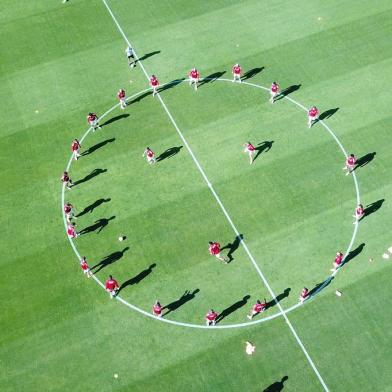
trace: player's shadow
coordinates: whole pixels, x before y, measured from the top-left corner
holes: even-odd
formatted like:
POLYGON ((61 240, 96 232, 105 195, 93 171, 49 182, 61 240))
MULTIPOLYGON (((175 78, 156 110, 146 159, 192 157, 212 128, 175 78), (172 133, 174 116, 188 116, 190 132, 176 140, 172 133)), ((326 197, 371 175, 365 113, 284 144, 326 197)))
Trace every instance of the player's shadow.
POLYGON ((284 381, 285 383, 288 379, 288 376, 284 376, 280 381, 275 382, 263 390, 262 392, 281 392, 284 388, 284 381))
POLYGON ((241 79, 242 80, 244 81, 249 79, 255 76, 261 72, 266 68, 264 67, 256 67, 254 68, 249 70, 244 73, 241 79))
POLYGON ((185 291, 179 299, 172 302, 167 305, 166 305, 161 309, 167 309, 167 311, 162 316, 166 316, 170 313, 176 310, 191 300, 195 298, 196 294, 200 291, 199 289, 195 289, 192 293, 188 290, 185 291))
POLYGON ((309 298, 314 296, 319 293, 319 292, 325 288, 331 283, 334 278, 334 276, 330 276, 322 282, 319 283, 315 285, 315 287, 310 290, 308 296, 309 298))
POLYGON ((152 90, 149 90, 141 94, 129 101, 127 101, 127 104, 128 106, 134 103, 140 102, 143 99, 148 96, 152 94, 152 90))
POLYGON ((97 230, 97 234, 98 234, 108 225, 111 220, 115 219, 115 216, 113 216, 109 218, 101 218, 94 222, 95 223, 87 227, 80 231, 79 235, 87 234, 93 232, 97 230))
POLYGON ((95 201, 91 204, 86 207, 85 207, 83 211, 76 215, 76 217, 79 217, 84 215, 88 213, 92 213, 93 212, 95 208, 99 207, 101 204, 106 203, 111 201, 111 199, 109 198, 105 199, 101 198, 95 201))
POLYGON ((363 250, 365 246, 365 243, 361 243, 358 247, 348 253, 348 255, 344 258, 342 266, 347 264, 348 263, 360 254, 363 250))
POLYGON ((183 146, 179 146, 177 147, 172 147, 166 150, 157 157, 156 161, 158 162, 168 158, 170 158, 179 153, 180 151, 183 146))
POLYGON ((101 127, 106 126, 112 123, 125 118, 129 117, 129 114, 125 113, 118 115, 111 118, 106 121, 102 124, 101 123, 101 127))
POLYGON ((229 249, 228 254, 227 252, 228 262, 234 261, 233 254, 238 248, 243 238, 243 234, 239 234, 241 235, 237 235, 232 243, 228 243, 228 244, 221 248, 221 250, 229 249))
POLYGON ((107 172, 107 169, 102 169, 98 168, 93 170, 87 175, 83 178, 74 182, 73 186, 75 186, 83 183, 88 181, 101 174, 107 172))
POLYGON ((126 281, 121 285, 118 291, 118 293, 128 286, 140 283, 143 280, 149 275, 150 275, 153 270, 156 266, 156 264, 154 263, 149 266, 149 267, 142 271, 140 273, 126 281))
POLYGON ((273 299, 266 304, 266 310, 276 305, 276 304, 281 302, 281 301, 289 296, 291 289, 292 288, 286 288, 283 292, 277 295, 275 299, 273 299))
POLYGON ((91 270, 95 273, 97 273, 104 268, 109 265, 114 263, 122 258, 125 252, 129 250, 129 247, 125 247, 122 251, 117 251, 110 254, 103 259, 92 267, 91 266, 91 270))
POLYGON ((171 81, 160 87, 159 86, 158 92, 161 93, 164 91, 168 90, 176 86, 181 83, 181 82, 185 80, 185 78, 179 78, 181 79, 176 79, 171 81))
POLYGON ((151 57, 155 55, 159 54, 162 52, 159 50, 151 52, 150 52, 146 54, 145 54, 136 61, 135 63, 146 60, 151 57))
POLYGON ((227 72, 225 71, 217 71, 219 72, 215 72, 205 77, 200 81, 199 86, 199 87, 205 84, 207 84, 215 81, 221 77, 227 72))
POLYGON ((244 306, 246 304, 250 297, 250 295, 246 295, 240 300, 236 302, 221 312, 216 319, 216 323, 217 323, 223 320, 232 313, 244 306))
POLYGON ((263 153, 268 152, 272 147, 272 143, 273 145, 274 141, 266 141, 259 143, 257 147, 255 147, 255 149, 257 152, 255 156, 254 161, 263 153))
POLYGON ((101 148, 106 145, 106 144, 111 143, 115 141, 115 138, 110 138, 112 139, 107 139, 94 145, 90 147, 81 154, 83 156, 85 156, 91 154, 97 150, 101 148))
POLYGON ((365 166, 373 160, 376 154, 376 152, 371 152, 373 153, 368 153, 365 155, 357 159, 356 164, 355 170, 360 167, 364 167, 365 166))
POLYGON ((364 217, 366 217, 374 213, 379 210, 382 206, 385 200, 386 199, 380 199, 366 206, 364 210, 364 217))
POLYGON ((297 84, 299 85, 292 85, 282 90, 279 94, 275 99, 275 101, 277 101, 300 89, 301 85, 302 84, 297 84))
POLYGON ((327 110, 320 114, 319 119, 319 121, 322 121, 327 119, 334 115, 339 109, 340 108, 335 108, 327 110))

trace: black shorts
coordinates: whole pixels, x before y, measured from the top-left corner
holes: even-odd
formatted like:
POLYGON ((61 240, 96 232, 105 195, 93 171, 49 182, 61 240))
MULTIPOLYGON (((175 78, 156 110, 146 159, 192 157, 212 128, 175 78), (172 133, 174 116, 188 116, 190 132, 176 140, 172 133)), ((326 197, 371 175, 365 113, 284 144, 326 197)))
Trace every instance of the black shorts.
POLYGON ((126 57, 128 57, 128 61, 129 60, 132 58, 134 61, 135 57, 134 59, 134 54, 131 55, 126 57))

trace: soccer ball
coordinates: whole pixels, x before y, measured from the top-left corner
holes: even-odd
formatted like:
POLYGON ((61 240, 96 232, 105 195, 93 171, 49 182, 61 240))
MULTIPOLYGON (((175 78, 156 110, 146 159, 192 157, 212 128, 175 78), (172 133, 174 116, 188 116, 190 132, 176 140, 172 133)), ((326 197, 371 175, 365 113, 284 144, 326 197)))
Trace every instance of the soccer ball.
POLYGON ((120 242, 124 240, 124 237, 122 236, 121 235, 118 239, 120 242))
POLYGON ((114 374, 114 378, 118 379, 116 378, 118 378, 118 374, 116 373, 114 374))

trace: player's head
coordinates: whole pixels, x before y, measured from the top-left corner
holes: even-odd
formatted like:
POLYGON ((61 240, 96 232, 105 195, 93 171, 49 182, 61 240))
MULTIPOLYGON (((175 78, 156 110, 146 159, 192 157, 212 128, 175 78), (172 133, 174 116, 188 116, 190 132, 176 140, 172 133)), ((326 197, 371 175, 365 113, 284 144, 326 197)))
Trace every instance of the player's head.
POLYGON ((350 157, 353 158, 354 158, 354 154, 350 154, 350 157))
POLYGON ((112 275, 109 275, 109 280, 113 280, 113 279, 112 275))
POLYGON ((93 113, 91 112, 90 111, 89 116, 93 116, 93 113))
POLYGON ((150 146, 149 148, 147 145, 146 150, 150 150, 150 146))
POLYGON ((259 300, 256 301, 257 304, 261 304, 261 301, 259 300))
POLYGON ((84 255, 81 259, 82 262, 86 261, 86 257, 84 255))
POLYGON ((363 205, 361 204, 358 205, 359 208, 363 208, 363 205))
POLYGON ((340 252, 337 252, 336 255, 339 256, 343 253, 340 252))
POLYGON ((239 64, 237 63, 236 62, 235 67, 239 67, 239 64))
POLYGON ((193 69, 192 67, 192 71, 196 71, 196 70, 195 66, 193 69))
POLYGON ((67 171, 63 171, 65 172, 62 174, 67 175, 68 175, 68 172, 67 171))
POLYGON ((275 81, 272 83, 275 85, 278 83, 275 81))
POLYGON ((159 302, 157 299, 155 304, 158 306, 161 306, 160 302, 159 302))
POLYGON ((214 313, 214 310, 212 309, 210 309, 209 313, 214 313))
POLYGON ((211 241, 209 241, 209 245, 213 245, 213 242, 211 241))
POLYGON ((153 73, 151 76, 152 79, 155 79, 156 77, 153 73))

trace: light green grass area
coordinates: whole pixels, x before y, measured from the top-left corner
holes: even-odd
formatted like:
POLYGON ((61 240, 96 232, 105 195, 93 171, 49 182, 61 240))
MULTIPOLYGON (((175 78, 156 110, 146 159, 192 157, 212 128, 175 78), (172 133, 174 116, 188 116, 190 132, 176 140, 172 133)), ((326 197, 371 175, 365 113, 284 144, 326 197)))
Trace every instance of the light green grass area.
MULTIPOLYGON (((361 1, 243 1, 219 0, 211 2, 112 0, 108 3, 129 40, 133 43, 148 73, 155 73, 162 84, 185 77, 194 65, 204 77, 231 78, 231 66, 238 61, 245 71, 255 70, 246 85, 217 80, 203 84, 196 93, 186 81, 166 87, 161 96, 255 260, 283 309, 294 307, 303 286, 313 289, 329 276, 335 251, 346 251, 354 232, 353 217, 357 198, 353 178, 343 174, 344 156, 335 140, 320 123, 308 130, 305 111, 285 98, 271 105, 266 90, 275 79, 282 88, 296 86, 288 96, 306 107, 317 105, 321 112, 333 111, 325 121, 348 151, 367 162, 356 170, 361 201, 365 206, 376 205, 362 221, 352 248, 357 253, 313 300, 286 314, 330 391, 391 391, 390 262, 380 257, 392 243, 390 229, 392 179, 390 146, 392 51, 390 43, 392 4, 385 0, 372 3, 361 1), (247 140, 256 145, 269 141, 271 148, 261 153, 251 166, 242 146, 247 140)), ((124 52, 126 44, 102 1, 87 0, 16 2, 4 0, 0 17, 1 145, 1 284, 0 391, 322 391, 322 386, 283 316, 243 328, 223 329, 199 329, 167 324, 143 315, 112 299, 92 280, 85 279, 63 229, 60 178, 70 157, 70 143, 87 131, 86 113, 93 111, 101 115, 116 104, 116 91, 123 86, 129 97, 149 87, 140 66, 130 70, 124 52), (256 344, 256 354, 249 358, 244 351, 247 339, 256 344)), ((225 266, 208 255, 208 241, 218 241, 224 246, 236 241, 234 232, 158 99, 144 93, 132 99, 125 112, 117 108, 101 120, 102 130, 86 135, 81 151, 92 151, 70 166, 72 181, 82 181, 64 195, 80 215, 76 222, 80 231, 108 218, 105 228, 85 233, 74 241, 79 253, 86 256, 101 282, 111 274, 123 285, 120 297, 148 313, 156 299, 175 308, 165 317, 173 321, 204 325, 204 316, 211 307, 227 314, 218 326, 249 322, 246 317, 255 301, 265 298, 273 305, 254 320, 262 320, 280 311, 243 246, 235 247, 232 262, 225 266), (158 155, 173 147, 178 152, 150 167, 142 156, 147 145, 158 155), (188 291, 195 294, 174 305, 188 291), (127 235, 124 242, 117 241, 120 234, 127 235)))

